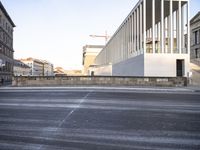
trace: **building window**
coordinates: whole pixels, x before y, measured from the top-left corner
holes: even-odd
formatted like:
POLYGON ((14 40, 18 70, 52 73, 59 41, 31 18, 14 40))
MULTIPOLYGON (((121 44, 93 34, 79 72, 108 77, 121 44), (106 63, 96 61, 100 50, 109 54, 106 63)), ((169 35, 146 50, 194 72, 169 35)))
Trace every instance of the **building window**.
POLYGON ((0 38, 2 41, 3 37, 3 32, 0 32, 0 38))
POLYGON ((196 58, 200 57, 198 55, 198 49, 195 49, 195 58, 196 58))
POLYGON ((0 43, 0 54, 4 53, 3 52, 2 45, 0 43))
POLYGON ((5 55, 5 50, 3 45, 2 50, 2 54, 5 55))
POLYGON ((5 28, 5 19, 3 19, 3 28, 5 28))
POLYGON ((194 32, 195 40, 194 38, 195 42, 194 40, 195 44, 194 42, 195 45, 198 44, 198 31, 196 31, 194 32))
POLYGON ((200 43, 200 28, 199 30, 198 39, 198 43, 200 43))
POLYGON ((5 34, 3 32, 3 42, 5 42, 5 34))

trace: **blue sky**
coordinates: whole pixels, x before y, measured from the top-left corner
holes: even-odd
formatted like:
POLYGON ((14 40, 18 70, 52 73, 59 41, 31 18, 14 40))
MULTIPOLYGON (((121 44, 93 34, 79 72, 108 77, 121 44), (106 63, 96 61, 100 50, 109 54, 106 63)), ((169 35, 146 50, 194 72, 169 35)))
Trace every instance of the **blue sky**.
MULTIPOLYGON (((80 69, 82 64, 82 47, 87 44, 105 44, 104 39, 98 38, 92 38, 88 36, 91 34, 103 35, 107 29, 108 34, 112 35, 116 30, 134 6, 138 0, 67 0, 1 0, 1 1, 16 25, 17 26, 14 31, 14 42, 15 58, 20 58, 33 57, 47 60, 51 62, 56 66, 60 66, 66 69, 80 69)), ((200 9, 200 0, 191 0, 191 16, 194 16, 200 9)))

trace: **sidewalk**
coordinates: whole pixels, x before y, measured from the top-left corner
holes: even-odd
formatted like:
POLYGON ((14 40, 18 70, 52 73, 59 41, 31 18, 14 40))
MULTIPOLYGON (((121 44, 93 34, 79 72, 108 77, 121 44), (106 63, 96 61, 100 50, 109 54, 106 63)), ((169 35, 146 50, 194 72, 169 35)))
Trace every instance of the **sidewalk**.
POLYGON ((190 90, 193 90, 195 92, 200 92, 200 85, 192 86, 194 85, 190 85, 186 87, 183 87, 190 90))
POLYGON ((47 87, 10 87, 6 86, 8 87, 0 87, 0 91, 13 90, 21 91, 26 90, 30 91, 31 90, 44 90, 49 91, 62 90, 94 90, 92 91, 99 90, 104 90, 102 91, 113 90, 123 92, 135 92, 133 91, 140 92, 148 93, 155 92, 159 92, 166 93, 170 92, 175 93, 177 92, 182 93, 200 93, 200 86, 196 86, 180 87, 145 87, 131 86, 133 87, 121 86, 115 87, 111 86, 107 87, 109 86, 103 87, 105 86, 65 86, 47 87))

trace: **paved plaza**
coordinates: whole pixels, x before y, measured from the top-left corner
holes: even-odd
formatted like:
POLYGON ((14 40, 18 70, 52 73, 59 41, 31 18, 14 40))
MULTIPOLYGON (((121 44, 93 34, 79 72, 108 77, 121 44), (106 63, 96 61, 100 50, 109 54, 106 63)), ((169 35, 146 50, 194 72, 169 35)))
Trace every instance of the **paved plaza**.
POLYGON ((3 150, 90 150, 131 150, 135 149, 156 150, 189 150, 200 149, 200 92, 186 90, 172 91, 168 89, 164 90, 138 89, 97 88, 91 88, 0 88, 0 149, 3 150))

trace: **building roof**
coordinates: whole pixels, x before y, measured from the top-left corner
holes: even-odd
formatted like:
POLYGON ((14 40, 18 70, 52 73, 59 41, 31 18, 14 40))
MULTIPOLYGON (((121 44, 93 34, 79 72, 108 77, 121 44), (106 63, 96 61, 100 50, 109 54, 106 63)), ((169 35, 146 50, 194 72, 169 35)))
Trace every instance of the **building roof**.
POLYGON ((84 49, 89 48, 104 48, 106 46, 104 45, 86 45, 82 48, 84 49))
POLYGON ((16 66, 26 68, 31 68, 29 66, 19 60, 14 60, 14 66, 16 66))
POLYGON ((19 59, 22 61, 32 61, 42 64, 46 64, 54 66, 53 65, 53 64, 46 60, 37 59, 35 58, 30 57, 25 59, 19 59))
POLYGON ((1 2, 0 0, 0 8, 3 12, 13 27, 16 27, 14 23, 9 15, 1 2))
POLYGON ((192 24, 198 21, 200 21, 200 11, 190 20, 190 24, 192 24))
POLYGON ((104 48, 104 45, 85 45, 83 48, 83 53, 92 53, 96 55, 104 48))
POLYGON ((44 63, 41 61, 41 60, 30 57, 25 59, 20 59, 20 61, 24 62, 29 61, 36 62, 42 64, 44 63))

